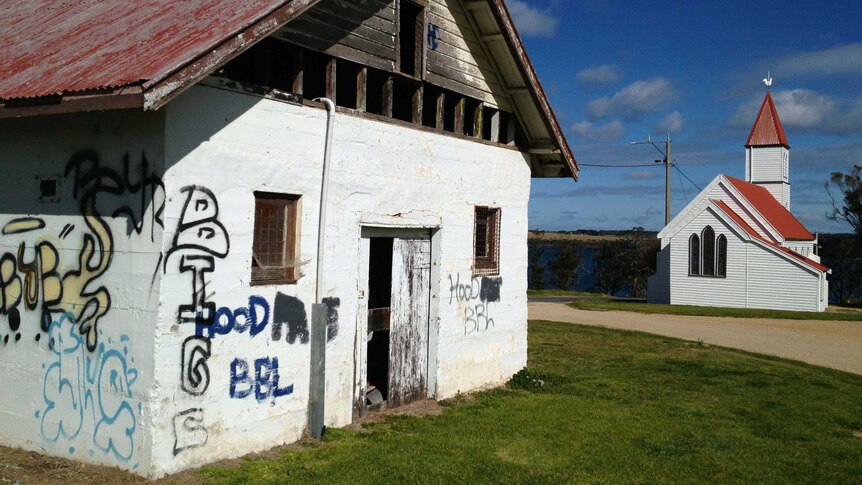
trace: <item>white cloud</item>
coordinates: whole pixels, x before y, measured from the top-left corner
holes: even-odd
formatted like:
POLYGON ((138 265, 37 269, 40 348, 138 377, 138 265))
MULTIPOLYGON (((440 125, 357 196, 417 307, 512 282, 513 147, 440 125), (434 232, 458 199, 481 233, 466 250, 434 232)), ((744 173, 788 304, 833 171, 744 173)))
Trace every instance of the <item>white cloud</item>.
MULTIPOLYGON (((862 133, 862 98, 854 100, 848 103, 842 103, 832 97, 809 90, 803 89, 793 89, 774 92, 773 96, 780 119, 785 128, 795 128, 801 131, 810 131, 829 134, 845 134, 862 133)), ((755 121, 759 108, 762 103, 762 98, 758 96, 740 106, 727 123, 731 126, 741 128, 750 128, 755 121)))
POLYGON ((621 69, 615 64, 604 64, 591 66, 582 70, 577 73, 576 78, 577 82, 584 85, 612 85, 619 81, 622 74, 621 69))
POLYGON ((614 120, 602 125, 595 125, 589 121, 583 121, 572 125, 571 130, 575 137, 586 140, 607 141, 617 141, 623 137, 625 129, 622 123, 618 120, 614 120))
MULTIPOLYGON (((624 177, 625 180, 646 180, 655 179, 659 178, 659 172, 655 170, 641 170, 643 171, 638 171, 627 173, 624 177)), ((659 167, 663 165, 655 165, 659 167)))
POLYGON ((560 22, 558 18, 551 13, 550 9, 546 9, 542 10, 532 6, 527 2, 523 0, 509 0, 507 4, 510 12, 520 34, 526 37, 553 37, 560 22))
POLYGON ((611 97, 599 98, 588 103, 587 110, 588 116, 593 119, 602 119, 616 116, 628 121, 638 120, 642 115, 653 112, 665 106, 667 102, 675 98, 676 94, 671 84, 663 78, 658 78, 650 81, 638 81, 622 89, 611 97))
POLYGON ((841 44, 827 49, 809 52, 800 52, 789 54, 772 61, 764 61, 759 63, 778 76, 790 76, 794 75, 816 77, 856 74, 862 74, 862 43, 841 44))
POLYGON ((663 134, 674 134, 679 132, 683 125, 683 117, 678 111, 674 111, 665 117, 656 127, 656 132, 663 134))

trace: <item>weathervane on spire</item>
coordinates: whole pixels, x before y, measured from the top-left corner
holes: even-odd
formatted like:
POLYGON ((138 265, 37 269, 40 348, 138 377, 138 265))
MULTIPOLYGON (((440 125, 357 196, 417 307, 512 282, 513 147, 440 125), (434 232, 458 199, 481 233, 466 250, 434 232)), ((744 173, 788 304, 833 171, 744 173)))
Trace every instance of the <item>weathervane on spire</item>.
POLYGON ((769 73, 768 71, 767 78, 763 79, 764 84, 767 86, 767 92, 769 92, 773 81, 770 71, 769 73))

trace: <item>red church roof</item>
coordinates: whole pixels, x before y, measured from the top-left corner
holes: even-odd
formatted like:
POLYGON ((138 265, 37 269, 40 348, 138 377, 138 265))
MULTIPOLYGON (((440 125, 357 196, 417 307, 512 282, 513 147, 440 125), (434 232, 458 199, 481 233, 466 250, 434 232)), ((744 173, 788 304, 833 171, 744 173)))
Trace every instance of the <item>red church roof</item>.
POLYGON ((783 237, 788 240, 814 240, 815 238, 796 217, 774 198, 768 190, 758 185, 750 183, 725 175, 727 179, 783 237))
POLYGON ((745 146, 747 147, 758 146, 782 146, 790 148, 782 125, 770 93, 767 92, 745 146))
POLYGON ((776 249, 798 260, 799 260, 816 269, 826 273, 829 269, 828 267, 803 256, 787 248, 778 245, 762 237, 746 222, 723 201, 715 199, 711 199, 718 207, 752 237, 767 245, 776 249))

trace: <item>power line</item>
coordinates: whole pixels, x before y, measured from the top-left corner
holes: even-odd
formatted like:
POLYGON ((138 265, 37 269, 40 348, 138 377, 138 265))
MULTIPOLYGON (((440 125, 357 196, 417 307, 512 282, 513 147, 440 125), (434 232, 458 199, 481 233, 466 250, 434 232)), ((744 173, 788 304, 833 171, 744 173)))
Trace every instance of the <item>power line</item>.
POLYGON ((682 191, 687 204, 689 202, 685 188, 683 184, 683 181, 680 173, 678 173, 678 178, 680 185, 682 191))
POLYGON ((676 161, 676 159, 672 165, 683 177, 684 177, 695 187, 699 190, 703 189, 697 184, 680 169, 677 165, 676 161))
POLYGON ((624 168, 647 167, 652 167, 657 166, 654 164, 645 164, 625 165, 607 164, 609 165, 599 164, 594 164, 578 163, 579 166, 593 167, 614 168, 624 168))

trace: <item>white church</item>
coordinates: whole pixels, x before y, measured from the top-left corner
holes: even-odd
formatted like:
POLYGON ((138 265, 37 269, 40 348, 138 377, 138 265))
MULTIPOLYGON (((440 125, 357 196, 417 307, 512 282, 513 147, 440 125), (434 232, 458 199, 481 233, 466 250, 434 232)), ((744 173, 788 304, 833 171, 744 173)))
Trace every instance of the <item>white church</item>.
POLYGON ((658 234, 662 246, 657 258, 657 272, 648 280, 648 299, 649 303, 807 311, 824 311, 828 303, 828 268, 821 264, 817 251, 817 239, 790 211, 789 144, 771 96, 768 90, 745 146, 745 181, 721 173, 658 234))

